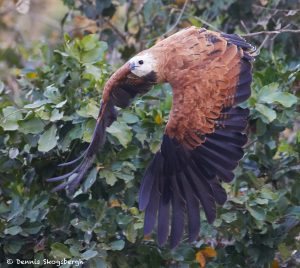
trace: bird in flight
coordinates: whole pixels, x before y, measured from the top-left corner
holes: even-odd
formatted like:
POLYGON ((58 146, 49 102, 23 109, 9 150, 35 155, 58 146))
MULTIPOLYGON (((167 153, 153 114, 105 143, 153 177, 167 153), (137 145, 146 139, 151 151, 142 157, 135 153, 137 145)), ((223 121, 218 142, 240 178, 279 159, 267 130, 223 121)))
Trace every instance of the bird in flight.
POLYGON ((159 42, 152 47, 137 54, 115 72, 106 83, 103 92, 100 110, 91 142, 85 152, 75 160, 59 165, 63 166, 78 165, 72 171, 64 175, 48 179, 48 181, 64 181, 52 190, 54 191, 65 189, 73 190, 77 187, 92 164, 96 153, 105 141, 105 131, 117 118, 115 106, 123 108, 127 107, 135 96, 146 93, 156 84, 167 83, 171 84, 173 95, 173 103, 160 148, 149 165, 142 180, 139 193, 139 209, 145 212, 144 233, 149 235, 157 224, 157 239, 159 245, 164 245, 169 238, 171 248, 177 247, 183 234, 186 220, 188 230, 189 242, 197 239, 200 228, 200 206, 204 211, 207 221, 212 224, 216 217, 216 204, 223 205, 228 197, 220 182, 231 182, 235 176, 233 172, 243 155, 243 147, 248 140, 244 132, 250 110, 241 108, 238 104, 248 99, 251 93, 252 69, 252 52, 254 48, 242 38, 234 34, 224 34, 192 26, 182 30, 159 42), (67 182, 63 180, 71 176, 67 182))

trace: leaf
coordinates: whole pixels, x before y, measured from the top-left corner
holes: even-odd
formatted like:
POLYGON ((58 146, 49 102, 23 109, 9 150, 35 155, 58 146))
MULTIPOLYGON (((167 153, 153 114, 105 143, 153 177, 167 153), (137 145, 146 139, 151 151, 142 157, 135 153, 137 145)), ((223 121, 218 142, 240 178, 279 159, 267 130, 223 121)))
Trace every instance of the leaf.
POLYGON ((102 169, 104 170, 101 170, 100 174, 101 178, 105 178, 107 184, 111 186, 112 186, 116 183, 117 179, 117 178, 112 171, 106 169, 102 169))
POLYGON ((139 120, 139 118, 135 115, 129 112, 126 112, 126 111, 122 113, 122 118, 124 121, 125 122, 128 124, 133 124, 138 122, 139 120))
POLYGON ((139 210, 135 207, 131 207, 129 210, 130 213, 135 216, 139 214, 139 210))
POLYGON ((77 114, 83 117, 89 118, 87 117, 94 117, 92 118, 97 119, 98 117, 99 109, 100 109, 96 104, 95 102, 91 101, 85 106, 80 108, 82 109, 76 111, 77 114))
POLYGON ((254 201, 253 199, 254 202, 260 205, 265 205, 269 203, 268 199, 264 199, 257 197, 254 201))
POLYGON ((87 51, 91 50, 95 48, 98 42, 99 38, 99 36, 95 34, 91 34, 84 36, 84 38, 80 41, 80 45, 83 50, 87 51))
POLYGON ((15 107, 11 106, 6 106, 8 107, 3 108, 3 112, 4 120, 10 120, 15 121, 22 120, 23 117, 21 111, 15 107))
POLYGON ((62 150, 66 150, 70 145, 73 140, 82 138, 83 134, 83 129, 78 123, 77 125, 73 125, 75 126, 67 132, 62 141, 60 144, 60 145, 62 148, 62 150))
POLYGON ((294 95, 290 93, 286 92, 281 92, 273 96, 273 101, 279 103, 285 107, 290 107, 297 103, 298 98, 294 95))
POLYGON ((114 250, 119 251, 123 249, 125 245, 125 244, 124 240, 118 240, 111 243, 111 249, 114 250))
POLYGON ((85 252, 81 254, 81 257, 86 260, 88 260, 98 255, 98 252, 93 250, 89 250, 85 251, 85 252))
POLYGON ((93 185, 96 180, 98 171, 97 172, 97 168, 93 168, 89 173, 87 178, 84 182, 82 188, 83 188, 83 192, 85 192, 93 185))
POLYGON ((0 126, 6 131, 13 131, 18 129, 18 123, 15 121, 10 121, 6 120, 2 122, 1 121, 0 126))
POLYGON ((118 140, 124 147, 128 147, 127 146, 132 139, 132 135, 131 128, 124 122, 115 121, 108 129, 107 127, 107 132, 109 133, 118 139, 118 140))
POLYGON ((50 101, 46 100, 37 100, 31 104, 28 104, 23 107, 26 109, 31 109, 38 108, 48 103, 50 101))
POLYGON ((2 113, 3 111, 3 118, 1 118, 0 125, 4 130, 10 131, 17 130, 19 126, 18 121, 23 119, 22 112, 21 114, 20 110, 15 107, 11 106, 6 106, 8 107, 3 108, 2 113))
POLYGON ((264 86, 260 91, 258 97, 258 102, 262 103, 266 103, 270 104, 275 103, 279 103, 285 107, 290 107, 296 103, 298 98, 292 94, 291 94, 287 92, 281 92, 279 88, 279 84, 277 83, 271 83, 271 84, 264 86))
POLYGON ((248 206, 247 205, 247 209, 251 215, 253 217, 257 220, 262 221, 264 221, 266 216, 264 211, 263 210, 263 209, 256 207, 255 209, 248 206))
POLYGON ((26 72, 26 77, 29 79, 36 79, 38 76, 39 75, 35 72, 28 72, 27 74, 26 72))
POLYGON ((76 27, 76 28, 81 29, 85 29, 85 31, 87 31, 91 33, 94 33, 98 31, 99 27, 97 26, 97 22, 93 20, 86 18, 88 17, 80 16, 79 15, 74 17, 74 23, 76 27))
MULTIPOLYGON (((100 80, 101 78, 101 73, 102 75, 101 69, 91 64, 85 64, 85 73, 88 74, 92 75, 92 78, 96 80, 100 80)), ((85 78, 88 78, 88 76, 84 75, 85 78)))
POLYGON ((53 125, 41 135, 38 142, 38 150, 41 152, 47 152, 54 148, 57 144, 57 136, 56 138, 57 129, 55 125, 53 125))
POLYGON ((121 204, 118 199, 113 199, 109 201, 109 206, 110 208, 115 207, 120 207, 121 205, 121 204))
POLYGON ((96 8, 97 12, 101 13, 100 14, 102 13, 104 9, 108 8, 111 4, 111 0, 96 0, 96 8))
POLYGON ((51 245, 51 250, 50 254, 55 258, 58 259, 67 258, 71 258, 72 256, 68 247, 65 245, 61 243, 55 242, 55 243, 51 245))
POLYGON ((7 204, 6 204, 2 202, 0 202, 0 214, 2 214, 10 211, 10 210, 7 204))
POLYGON ((124 232, 124 233, 126 237, 129 242, 134 243, 136 242, 137 234, 137 232, 134 227, 134 224, 129 224, 124 232))
POLYGON ((51 102, 55 104, 58 104, 62 102, 62 97, 58 89, 58 88, 53 85, 51 85, 47 87, 44 93, 44 96, 51 102))
POLYGON ((156 115, 154 120, 157 125, 161 125, 163 121, 163 119, 161 115, 159 114, 156 115))
POLYGON ((104 56, 104 54, 107 49, 107 43, 103 42, 98 42, 95 48, 92 49, 87 51, 84 51, 81 56, 81 62, 85 64, 88 63, 95 63, 101 61, 104 56))
POLYGON ((24 121, 21 121, 19 124, 19 130, 21 133, 28 134, 37 134, 41 133, 44 129, 45 125, 41 119, 36 118, 32 118, 32 119, 24 121))
POLYGON ((198 263, 199 263, 200 267, 204 268, 206 264, 206 260, 204 256, 201 251, 198 251, 196 254, 195 258, 198 263))
POLYGON ((282 258, 284 259, 282 260, 286 260, 290 257, 291 253, 290 248, 289 250, 285 243, 281 243, 278 245, 278 249, 282 258))
POLYGON ((57 121, 63 118, 63 116, 64 112, 59 112, 59 110, 57 109, 55 109, 51 112, 50 121, 53 122, 57 121))
POLYGON ((206 257, 210 257, 210 258, 218 256, 217 255, 217 253, 215 249, 211 247, 205 247, 205 248, 200 250, 202 254, 206 257))
POLYGON ((10 148, 9 151, 9 156, 11 159, 15 159, 19 154, 19 149, 17 148, 10 148))
POLYGON ((263 187, 261 190, 260 195, 262 198, 270 200, 276 201, 279 197, 278 193, 277 193, 273 191, 269 188, 267 187, 263 187))
POLYGON ((156 153, 160 148, 161 144, 161 141, 156 140, 155 142, 155 140, 151 142, 150 145, 150 149, 152 153, 156 153))
POLYGON ((33 226, 23 227, 23 231, 29 234, 35 234, 39 233, 43 226, 37 223, 35 224, 31 225, 33 226))
POLYGON ((95 128, 96 122, 94 119, 91 119, 87 121, 84 128, 83 136, 83 140, 87 142, 90 142, 92 138, 93 133, 95 128))
POLYGON ((226 223, 230 223, 238 219, 237 218, 236 212, 228 212, 223 214, 222 213, 221 217, 226 223))
POLYGON ((276 259, 275 259, 272 261, 271 268, 280 268, 279 263, 280 262, 276 259))
POLYGON ((276 112, 273 110, 262 104, 258 103, 256 103, 255 107, 257 111, 261 113, 267 121, 267 123, 269 123, 276 119, 276 112))
POLYGON ((88 264, 87 268, 88 267, 99 268, 106 268, 108 267, 104 260, 98 257, 94 258, 88 261, 87 265, 88 264))
POLYGON ((56 107, 54 108, 62 108, 67 102, 67 100, 63 100, 65 101, 62 101, 54 106, 56 107))
POLYGON ((24 243, 23 241, 17 240, 11 240, 13 241, 8 241, 4 246, 5 250, 12 254, 14 254, 18 253, 21 249, 24 243))
POLYGON ((114 172, 117 177, 123 180, 128 182, 129 181, 134 179, 134 176, 130 174, 127 174, 119 172, 114 172))
POLYGON ((22 228, 19 226, 12 226, 14 227, 10 227, 4 230, 4 234, 15 235, 16 235, 22 232, 22 228))

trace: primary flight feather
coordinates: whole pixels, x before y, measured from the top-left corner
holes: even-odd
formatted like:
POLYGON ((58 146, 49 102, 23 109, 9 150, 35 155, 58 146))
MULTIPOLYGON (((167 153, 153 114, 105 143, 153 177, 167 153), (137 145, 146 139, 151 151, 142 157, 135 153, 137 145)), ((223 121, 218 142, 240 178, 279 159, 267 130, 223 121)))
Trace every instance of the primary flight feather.
POLYGON ((55 187, 54 191, 65 189, 74 190, 78 185, 91 165, 96 153, 105 141, 105 129, 113 123, 117 117, 115 106, 125 108, 136 95, 148 92, 154 84, 167 82, 172 86, 173 96, 173 104, 160 149, 155 155, 144 175, 139 192, 139 209, 145 211, 144 233, 149 234, 157 224, 158 244, 163 245, 170 236, 170 244, 172 248, 178 245, 183 234, 186 217, 190 242, 198 237, 200 226, 200 206, 204 211, 208 222, 212 223, 216 216, 216 203, 221 205, 225 203, 227 196, 220 182, 230 182, 234 176, 233 171, 243 156, 243 146, 248 139, 243 132, 246 126, 249 111, 236 106, 247 99, 251 93, 250 85, 252 80, 251 52, 254 48, 238 35, 217 33, 203 28, 189 27, 163 40, 132 58, 113 74, 104 87, 101 105, 91 144, 79 158, 59 166, 68 166, 82 161, 72 172, 51 179, 47 181, 62 181, 72 175, 71 179, 55 187))

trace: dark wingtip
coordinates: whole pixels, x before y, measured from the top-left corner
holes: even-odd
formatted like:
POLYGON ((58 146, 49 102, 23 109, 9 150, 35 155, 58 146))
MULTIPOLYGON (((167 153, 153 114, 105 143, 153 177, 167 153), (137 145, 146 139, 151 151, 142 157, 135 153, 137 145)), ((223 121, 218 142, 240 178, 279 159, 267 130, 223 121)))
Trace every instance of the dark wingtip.
POLYGON ((154 157, 153 159, 149 165, 143 177, 143 178, 139 192, 139 210, 144 211, 149 203, 151 194, 152 194, 152 188, 155 183, 155 181, 159 178, 161 171, 161 170, 163 163, 163 159, 160 152, 158 152, 154 157))
POLYGON ((59 164, 58 167, 63 167, 72 165, 76 163, 81 160, 85 155, 86 157, 87 152, 89 148, 89 147, 83 152, 85 153, 83 153, 77 158, 71 161, 59 164))
POLYGON ((255 46, 254 46, 249 43, 242 37, 236 34, 228 34, 223 33, 221 36, 227 39, 230 43, 234 44, 243 49, 247 50, 254 51, 256 50, 255 46))
POLYGON ((59 181, 71 176, 73 174, 80 168, 80 164, 79 166, 75 168, 75 169, 68 173, 60 176, 50 178, 45 181, 49 182, 54 182, 59 181))
POLYGON ((49 182, 54 182, 62 180, 69 177, 69 181, 60 184, 51 190, 51 194, 52 193, 65 189, 69 190, 70 192, 74 192, 76 188, 80 183, 83 177, 92 164, 93 160, 93 157, 88 157, 90 158, 85 158, 74 170, 68 173, 61 176, 56 177, 48 179, 46 180, 49 182))
POLYGON ((70 192, 74 192, 76 188, 80 183, 86 173, 91 166, 93 162, 94 157, 89 157, 91 158, 86 158, 82 165, 80 170, 79 171, 77 176, 73 179, 72 179, 68 185, 68 189, 70 192))
POLYGON ((158 225, 157 236, 158 244, 159 246, 163 246, 167 241, 169 234, 169 219, 170 201, 166 202, 161 198, 159 203, 158 220, 158 225))
POLYGON ((60 181, 69 177, 68 181, 60 184, 53 189, 52 192, 56 192, 63 189, 67 189, 69 192, 73 192, 80 183, 83 178, 85 174, 91 166, 95 155, 99 149, 105 142, 105 131, 108 126, 112 124, 112 122, 116 120, 116 111, 112 101, 108 101, 106 104, 102 103, 100 109, 99 114, 93 135, 90 143, 87 149, 77 158, 69 162, 63 163, 59 165, 60 167, 69 166, 76 163, 82 159, 81 163, 72 171, 64 175, 48 179, 46 181, 51 182, 60 181))

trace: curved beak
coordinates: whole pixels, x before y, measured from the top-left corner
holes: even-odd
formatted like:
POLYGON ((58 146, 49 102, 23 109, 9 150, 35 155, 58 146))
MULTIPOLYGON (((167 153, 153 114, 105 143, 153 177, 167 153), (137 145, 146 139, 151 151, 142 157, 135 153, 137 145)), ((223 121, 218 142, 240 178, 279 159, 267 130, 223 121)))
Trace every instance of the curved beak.
POLYGON ((136 67, 134 62, 129 62, 129 64, 130 70, 134 70, 135 68, 136 67))

